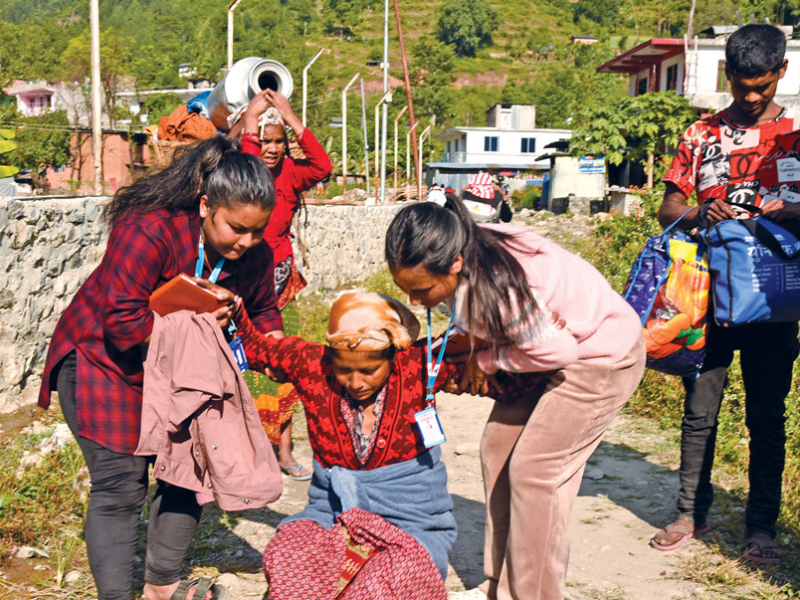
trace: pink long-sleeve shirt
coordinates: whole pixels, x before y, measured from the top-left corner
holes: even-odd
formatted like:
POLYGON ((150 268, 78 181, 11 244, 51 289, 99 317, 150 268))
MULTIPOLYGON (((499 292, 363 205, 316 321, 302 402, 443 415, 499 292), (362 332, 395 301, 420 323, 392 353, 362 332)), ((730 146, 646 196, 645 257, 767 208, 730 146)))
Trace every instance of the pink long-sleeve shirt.
MULTIPOLYGON (((510 314, 506 320, 512 324, 510 333, 516 344, 501 349, 498 357, 494 359, 491 350, 478 351, 477 358, 479 367, 489 374, 501 370, 516 372, 556 371, 580 360, 595 360, 612 364, 623 359, 642 335, 640 320, 632 308, 591 264, 553 242, 528 230, 505 225, 480 225, 513 236, 502 245, 522 266, 537 304, 536 308, 524 315, 510 314), (566 323, 562 329, 553 324, 553 314, 566 323)), ((469 324, 468 295, 469 280, 463 277, 458 288, 455 324, 478 337, 487 337, 483 323, 469 324)), ((455 295, 445 302, 453 308, 455 295)), ((480 298, 473 298, 472 302, 480 302, 480 298)))

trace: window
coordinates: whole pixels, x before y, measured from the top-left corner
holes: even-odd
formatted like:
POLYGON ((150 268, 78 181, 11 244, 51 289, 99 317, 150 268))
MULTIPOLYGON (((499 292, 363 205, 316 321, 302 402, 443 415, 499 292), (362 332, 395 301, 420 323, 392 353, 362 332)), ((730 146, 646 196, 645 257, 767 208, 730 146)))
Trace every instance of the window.
POLYGON ((484 136, 484 152, 498 152, 498 136, 484 136))
POLYGON ((678 75, 678 64, 667 67, 666 78, 666 90, 677 91, 678 75))
POLYGON ((451 153, 451 143, 449 140, 446 145, 446 150, 448 154, 451 153))
POLYGON ((716 92, 730 92, 730 85, 725 72, 725 67, 726 63, 724 60, 718 61, 717 80, 716 92))
POLYGON ((536 150, 536 138, 521 138, 521 153, 534 153, 536 150))
POLYGON ((638 79, 637 92, 637 96, 645 94, 648 92, 648 77, 641 77, 638 79))

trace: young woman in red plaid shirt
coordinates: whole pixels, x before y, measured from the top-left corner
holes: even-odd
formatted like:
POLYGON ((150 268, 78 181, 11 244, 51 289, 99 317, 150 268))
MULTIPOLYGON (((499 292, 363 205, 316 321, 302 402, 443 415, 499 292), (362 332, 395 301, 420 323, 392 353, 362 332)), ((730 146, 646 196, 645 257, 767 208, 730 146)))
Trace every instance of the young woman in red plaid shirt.
MULTIPOLYGON (((222 135, 193 145, 165 170, 141 179, 119 191, 103 213, 112 228, 104 258, 77 293, 57 325, 51 341, 38 405, 48 407, 51 389, 58 390, 63 413, 85 456, 92 483, 85 530, 89 560, 101 600, 130 600, 140 512, 147 495, 149 457, 133 456, 139 438, 142 400, 143 361, 154 318, 147 301, 153 291, 180 273, 194 275, 202 239, 205 259, 201 274, 205 279, 218 270, 218 282, 241 296, 258 330, 282 336, 282 323, 274 290, 272 250, 262 241, 275 199, 272 177, 259 158, 243 154, 222 135)), ((144 594, 148 600, 180 600, 211 585, 207 581, 192 586, 178 580, 201 513, 193 492, 159 484, 150 508, 144 594)), ((228 590, 215 584, 204 595, 208 598, 226 598, 228 590)), ((227 306, 217 310, 216 317, 224 326, 231 315, 227 306)))

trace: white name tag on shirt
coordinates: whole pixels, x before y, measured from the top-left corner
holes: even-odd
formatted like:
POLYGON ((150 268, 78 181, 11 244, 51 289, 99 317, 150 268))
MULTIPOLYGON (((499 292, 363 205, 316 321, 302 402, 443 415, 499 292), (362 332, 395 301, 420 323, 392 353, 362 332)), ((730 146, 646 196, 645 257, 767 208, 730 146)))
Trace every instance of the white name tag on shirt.
POLYGON ((425 447, 429 448, 446 442, 446 438, 440 423, 435 407, 425 409, 414 414, 414 417, 421 434, 425 447))
POLYGON ((796 182, 800 181, 800 161, 795 157, 790 157, 777 160, 778 181, 781 183, 786 182, 796 182))

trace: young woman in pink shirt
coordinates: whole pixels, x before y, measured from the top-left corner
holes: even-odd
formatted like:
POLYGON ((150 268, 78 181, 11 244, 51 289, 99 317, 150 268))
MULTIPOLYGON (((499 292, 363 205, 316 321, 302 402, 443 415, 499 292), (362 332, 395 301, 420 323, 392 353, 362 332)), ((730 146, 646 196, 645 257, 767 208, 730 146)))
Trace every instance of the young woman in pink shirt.
POLYGON ((386 235, 386 257, 395 282, 408 294, 411 304, 434 307, 443 302, 455 311, 455 324, 471 334, 474 352, 461 357, 468 362, 461 388, 486 395, 497 371, 547 373, 544 383, 523 402, 494 405, 481 441, 481 456, 487 502, 484 566, 486 581, 477 589, 466 593, 469 598, 561 600, 569 547, 568 518, 587 461, 609 425, 638 385, 645 367, 645 352, 639 319, 633 310, 590 263, 531 231, 504 225, 476 225, 456 196, 449 195, 444 207, 431 203, 414 204, 398 212, 386 235))

